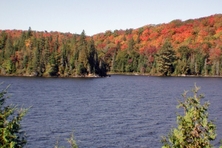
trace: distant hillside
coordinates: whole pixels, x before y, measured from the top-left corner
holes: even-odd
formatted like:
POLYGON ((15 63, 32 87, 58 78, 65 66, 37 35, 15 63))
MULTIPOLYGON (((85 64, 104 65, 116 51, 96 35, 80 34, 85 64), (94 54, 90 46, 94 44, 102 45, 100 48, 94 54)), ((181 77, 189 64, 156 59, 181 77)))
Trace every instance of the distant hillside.
POLYGON ((120 43, 122 50, 127 49, 127 41, 133 39, 139 51, 142 52, 147 48, 152 47, 160 48, 166 40, 170 42, 175 49, 181 46, 188 46, 191 48, 200 48, 204 44, 210 43, 213 47, 221 41, 222 21, 222 14, 218 14, 202 18, 196 19, 192 19, 184 21, 178 20, 174 20, 169 23, 165 24, 153 25, 147 25, 143 27, 137 29, 117 30, 113 32, 109 31, 92 36, 96 42, 96 46, 100 49, 104 48, 106 46, 112 47, 114 43, 115 44, 120 43))
POLYGON ((222 31, 222 14, 218 14, 211 16, 183 21, 179 20, 174 20, 167 24, 149 25, 136 29, 118 30, 113 31, 115 32, 108 31, 93 36, 95 43, 97 49, 102 51, 107 54, 104 55, 105 59, 108 59, 109 64, 112 70, 120 72, 142 72, 154 74, 158 74, 158 64, 157 55, 159 51, 165 42, 169 42, 178 58, 174 66, 174 74, 177 75, 183 74, 198 75, 222 75, 221 67, 222 31), (180 65, 181 61, 179 60, 186 61, 186 66, 180 65), (188 70, 181 71, 179 67, 183 68, 188 70), (186 60, 180 58, 184 58, 181 56, 187 56, 186 60), (114 64, 112 58, 115 58, 115 63, 114 64), (183 55, 188 51, 187 55, 183 55))
POLYGON ((179 20, 174 20, 167 24, 149 25, 135 29, 108 31, 91 36, 85 36, 84 30, 81 35, 68 33, 52 32, 41 32, 29 30, 25 31, 17 30, 0 30, 0 75, 23 75, 46 76, 76 76, 99 75, 106 75, 106 72, 121 73, 138 73, 154 75, 203 75, 222 76, 222 58, 221 54, 222 48, 222 14, 217 14, 211 16, 195 19, 183 21, 179 20))

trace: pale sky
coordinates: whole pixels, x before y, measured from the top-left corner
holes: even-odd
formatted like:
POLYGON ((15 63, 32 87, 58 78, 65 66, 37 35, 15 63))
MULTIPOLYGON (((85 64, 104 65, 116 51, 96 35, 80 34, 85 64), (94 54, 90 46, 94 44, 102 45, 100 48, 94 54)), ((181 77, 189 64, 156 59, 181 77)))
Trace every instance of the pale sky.
POLYGON ((123 29, 123 30, 131 28, 135 29, 150 24, 154 24, 167 23, 173 20, 178 19, 185 20, 198 18, 216 14, 222 14, 222 0, 0 0, 0 30, 11 29, 16 29, 27 30, 30 26, 32 30, 41 31, 54 31, 75 33, 80 34, 84 29, 87 35, 91 35, 107 31, 108 30, 123 29))

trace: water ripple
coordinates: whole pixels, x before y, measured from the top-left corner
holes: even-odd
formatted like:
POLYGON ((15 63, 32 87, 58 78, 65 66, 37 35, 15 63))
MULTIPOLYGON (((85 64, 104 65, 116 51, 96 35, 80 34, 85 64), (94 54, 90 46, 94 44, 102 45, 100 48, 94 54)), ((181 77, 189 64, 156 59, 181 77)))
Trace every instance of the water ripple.
MULTIPOLYGON (((4 81, 7 84, 12 84, 10 91, 12 98, 8 100, 25 107, 33 106, 32 107, 22 122, 23 128, 26 132, 28 136, 28 142, 26 147, 53 147, 58 139, 61 145, 68 146, 66 140, 74 130, 75 139, 80 148, 90 147, 94 148, 111 148, 116 147, 127 148, 136 147, 140 148, 155 147, 161 147, 160 138, 163 135, 167 135, 171 128, 176 126, 176 112, 179 112, 176 108, 177 102, 184 90, 190 90, 195 82, 203 88, 200 90, 206 94, 206 100, 209 100, 211 104, 209 110, 211 119, 217 118, 216 123, 218 125, 222 125, 222 120, 219 116, 222 114, 221 97, 221 93, 219 89, 222 87, 222 78, 175 78, 171 77, 167 78, 159 77, 135 76, 121 76, 117 75, 109 78, 76 79, 66 78, 68 79, 57 78, 42 78, 0 77, 0 81, 4 81)), ((219 145, 219 140, 222 136, 222 126, 217 126, 218 138, 214 145, 219 145)))

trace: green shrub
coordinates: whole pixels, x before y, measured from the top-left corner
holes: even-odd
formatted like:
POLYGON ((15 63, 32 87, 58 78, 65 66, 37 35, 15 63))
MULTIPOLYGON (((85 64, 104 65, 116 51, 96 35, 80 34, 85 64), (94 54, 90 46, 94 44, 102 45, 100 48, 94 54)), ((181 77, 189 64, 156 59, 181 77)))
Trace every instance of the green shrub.
POLYGON ((7 95, 6 97, 7 91, 8 86, 6 89, 1 90, 0 95, 0 147, 3 148, 22 148, 26 143, 26 139, 25 134, 22 130, 21 132, 21 127, 20 122, 26 113, 27 111, 27 109, 19 109, 14 105, 5 105, 5 102, 8 97, 7 95))
MULTIPOLYGON (((73 133, 68 140, 67 138, 68 143, 70 144, 70 148, 78 148, 78 147, 74 138, 74 137, 73 133)), ((59 143, 58 140, 54 148, 66 148, 62 146, 59 146, 59 143)))
POLYGON ((195 85, 193 92, 194 96, 192 97, 187 97, 187 93, 186 91, 183 95, 184 100, 183 102, 179 101, 178 109, 179 108, 183 108, 184 110, 184 114, 182 115, 177 114, 177 121, 178 127, 171 130, 168 136, 167 137, 163 137, 162 141, 163 145, 162 148, 209 148, 213 146, 209 143, 216 138, 216 126, 212 121, 208 121, 208 112, 209 102, 205 102, 203 105, 201 102, 202 97, 203 99, 203 95, 198 95, 198 91, 200 88, 195 85))

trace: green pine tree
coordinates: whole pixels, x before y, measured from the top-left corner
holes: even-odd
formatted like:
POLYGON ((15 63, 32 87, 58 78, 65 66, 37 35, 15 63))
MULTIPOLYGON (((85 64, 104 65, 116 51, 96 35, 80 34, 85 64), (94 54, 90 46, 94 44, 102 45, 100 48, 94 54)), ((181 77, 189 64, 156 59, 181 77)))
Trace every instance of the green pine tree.
POLYGON ((158 69, 161 75, 164 76, 170 76, 174 71, 174 63, 176 59, 175 52, 172 47, 170 43, 168 42, 166 42, 161 49, 158 55, 158 66, 159 64, 158 68, 160 69, 158 69))
POLYGON ((26 143, 26 139, 25 134, 21 129, 20 121, 22 120, 27 111, 27 109, 24 109, 18 110, 17 106, 11 105, 6 106, 5 103, 6 99, 8 98, 6 94, 7 94, 7 88, 3 90, 1 90, 0 95, 0 147, 3 148, 22 148, 26 143))
POLYGON ((178 114, 177 117, 177 121, 178 127, 171 130, 171 131, 167 137, 163 137, 162 141, 163 145, 163 147, 161 148, 208 148, 212 147, 210 141, 214 140, 216 137, 216 125, 211 121, 209 121, 208 116, 208 112, 209 102, 204 102, 206 103, 202 104, 201 103, 203 96, 198 94, 198 90, 201 89, 195 85, 194 89, 193 90, 194 96, 192 97, 187 97, 187 93, 186 91, 183 95, 184 100, 183 102, 179 101, 178 109, 179 108, 183 108, 184 110, 184 114, 182 115, 178 114))
POLYGON ((89 66, 89 70, 88 70, 90 74, 95 74, 96 62, 95 55, 96 57, 96 49, 94 43, 94 41, 91 37, 91 40, 89 42, 87 47, 88 51, 88 58, 89 66))

